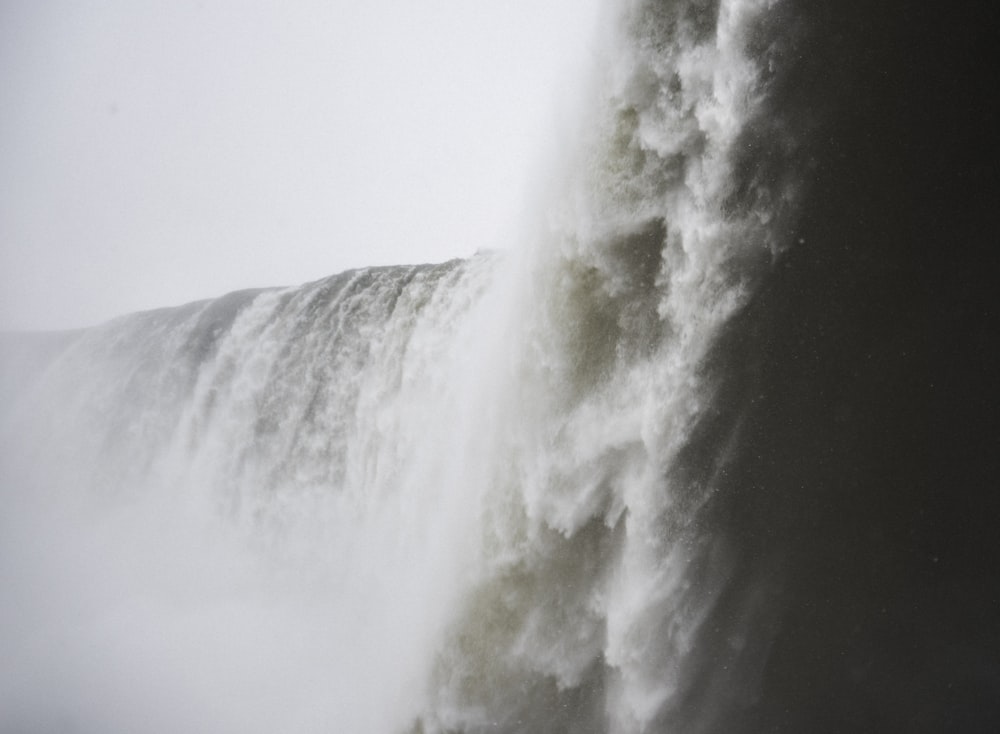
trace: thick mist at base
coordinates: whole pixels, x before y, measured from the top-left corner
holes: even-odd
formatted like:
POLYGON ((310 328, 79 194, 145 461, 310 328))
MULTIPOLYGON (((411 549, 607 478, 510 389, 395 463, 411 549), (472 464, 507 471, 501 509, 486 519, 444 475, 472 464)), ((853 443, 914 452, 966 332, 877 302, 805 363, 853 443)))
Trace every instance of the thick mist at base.
POLYGON ((994 138, 988 121, 966 126, 963 141, 934 137, 964 115, 934 59, 908 52, 925 35, 949 51, 969 44, 933 15, 913 26, 851 4, 756 0, 622 3, 615 9, 580 133, 515 249, 442 264, 356 270, 295 288, 238 292, 217 300, 132 315, 78 333, 2 336, 0 574, 0 729, 22 732, 611 732, 994 731, 1000 718, 992 477, 986 460, 996 419, 960 404, 972 394, 981 404, 990 364, 974 261, 941 255, 959 231, 968 254, 984 249, 991 174, 964 147, 994 138), (938 193, 957 159, 978 185, 970 199, 938 193), (947 344, 947 360, 933 360, 927 342, 947 344), (939 159, 922 155, 930 139, 943 141, 939 159), (857 95, 876 112, 847 103, 857 95))

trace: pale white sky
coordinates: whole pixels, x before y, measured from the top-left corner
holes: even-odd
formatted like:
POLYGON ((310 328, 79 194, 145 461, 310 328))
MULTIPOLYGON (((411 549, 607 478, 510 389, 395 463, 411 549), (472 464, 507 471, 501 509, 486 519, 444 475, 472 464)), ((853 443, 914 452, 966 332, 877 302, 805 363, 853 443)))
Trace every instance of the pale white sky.
POLYGON ((70 327, 91 324, 128 311, 186 302, 246 287, 295 284, 361 265, 437 261, 507 244, 516 231, 529 180, 556 130, 558 101, 571 99, 594 33, 596 0, 35 0, 0 0, 0 329, 70 327))

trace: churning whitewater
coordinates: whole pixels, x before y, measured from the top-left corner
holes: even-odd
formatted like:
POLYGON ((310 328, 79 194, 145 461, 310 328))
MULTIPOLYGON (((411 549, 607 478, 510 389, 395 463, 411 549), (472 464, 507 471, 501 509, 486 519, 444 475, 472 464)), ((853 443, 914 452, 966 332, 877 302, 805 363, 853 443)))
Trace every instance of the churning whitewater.
POLYGON ((798 190, 788 165, 796 147, 789 131, 767 125, 760 110, 783 59, 764 34, 774 0, 624 2, 610 14, 594 96, 574 145, 521 247, 438 265, 373 268, 347 272, 295 288, 239 292, 211 301, 132 315, 77 333, 6 338, 3 408, 4 516, 0 523, 0 574, 5 594, 0 712, 10 731, 151 732, 632 732, 709 730, 720 715, 754 696, 774 625, 765 602, 751 595, 715 614, 731 583, 735 550, 705 520, 741 421, 723 413, 713 350, 787 246, 798 190), (747 166, 750 155, 767 157, 767 166, 747 166))

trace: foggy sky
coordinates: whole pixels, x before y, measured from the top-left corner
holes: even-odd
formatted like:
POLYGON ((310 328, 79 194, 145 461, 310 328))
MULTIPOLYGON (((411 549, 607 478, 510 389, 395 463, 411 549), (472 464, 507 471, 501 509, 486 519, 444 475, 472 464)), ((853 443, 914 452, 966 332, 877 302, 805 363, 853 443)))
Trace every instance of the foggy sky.
POLYGON ((0 329, 68 328, 95 323, 125 312, 185 302, 247 287, 296 284, 361 265, 437 261, 509 244, 544 149, 552 143, 559 101, 570 98, 592 34, 595 2, 428 0, 424 3, 211 1, 0 2, 0 324, 0 329))

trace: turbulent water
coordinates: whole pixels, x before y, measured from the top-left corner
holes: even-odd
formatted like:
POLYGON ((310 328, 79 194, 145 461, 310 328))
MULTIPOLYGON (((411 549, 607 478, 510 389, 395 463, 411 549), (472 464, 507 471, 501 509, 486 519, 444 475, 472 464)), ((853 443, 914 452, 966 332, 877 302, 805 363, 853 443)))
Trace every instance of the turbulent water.
POLYGON ((957 36, 928 11, 915 22, 854 6, 774 0, 629 0, 610 8, 590 105, 522 244, 460 262, 354 270, 298 287, 237 292, 212 301, 130 315, 82 332, 2 337, 3 514, 0 518, 0 730, 15 732, 511 732, 990 731, 1000 724, 1000 607, 990 527, 997 517, 987 466, 991 417, 959 406, 978 383, 958 377, 968 363, 988 375, 988 327, 976 305, 977 268, 958 258, 942 263, 936 213, 953 215, 947 231, 975 255, 985 246, 985 205, 920 185, 945 181, 958 163, 986 201, 997 170, 986 165, 990 123, 968 123, 963 92, 944 105, 945 72, 906 53, 933 36, 943 60, 965 48, 971 70, 990 38, 957 36), (955 114, 978 151, 970 157, 950 137, 939 154, 915 152, 955 114), (952 336, 948 366, 938 366, 924 344, 934 333, 952 336), (928 309, 930 272, 942 280, 939 310, 928 309))

